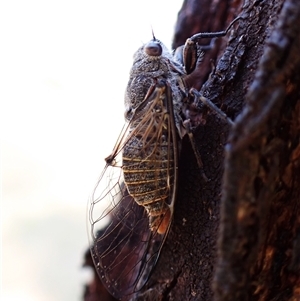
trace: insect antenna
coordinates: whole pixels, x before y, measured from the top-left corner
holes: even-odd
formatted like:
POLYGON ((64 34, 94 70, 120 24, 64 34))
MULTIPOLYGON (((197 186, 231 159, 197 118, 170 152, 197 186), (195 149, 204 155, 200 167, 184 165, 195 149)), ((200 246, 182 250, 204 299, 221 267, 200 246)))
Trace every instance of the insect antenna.
POLYGON ((151 28, 153 40, 156 40, 154 33, 153 27, 151 25, 151 28))

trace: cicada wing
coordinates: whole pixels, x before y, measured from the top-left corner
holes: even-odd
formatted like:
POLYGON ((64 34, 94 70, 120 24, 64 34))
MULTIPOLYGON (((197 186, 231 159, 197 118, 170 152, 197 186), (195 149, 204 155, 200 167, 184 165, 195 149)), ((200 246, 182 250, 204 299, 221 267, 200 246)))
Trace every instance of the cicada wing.
MULTIPOLYGON (((89 217, 92 257, 99 275, 104 285, 112 295, 123 300, 128 300, 129 296, 140 290, 146 283, 158 259, 163 244, 167 236, 171 223, 176 189, 177 173, 177 159, 176 136, 170 88, 166 85, 156 85, 147 100, 147 104, 143 105, 121 135, 113 152, 109 157, 108 163, 97 184, 90 202, 89 217), (138 205, 135 199, 130 195, 124 180, 123 165, 121 155, 125 147, 132 149, 133 157, 126 156, 127 168, 138 171, 138 183, 147 183, 147 175, 151 176, 150 182, 153 182, 152 175, 154 175, 154 182, 161 186, 160 171, 161 162, 163 162, 163 168, 168 170, 162 174, 167 176, 166 182, 169 184, 162 188, 169 192, 169 197, 165 200, 170 209, 171 214, 167 220, 166 230, 159 234, 157 229, 151 231, 149 225, 149 217, 143 206, 138 205), (154 114, 145 115, 142 110, 149 112, 149 108, 156 112, 161 112, 161 105, 165 108, 166 113, 158 117, 154 114), (148 172, 146 166, 158 172, 148 172), (146 150, 140 145, 148 145, 146 150), (152 130, 154 124, 157 130, 152 130), (154 162, 152 167, 148 162, 154 162), (161 154, 164 156, 162 161, 161 154)), ((163 213, 158 219, 158 223, 163 223, 164 217, 163 213)))
POLYGON ((97 271, 102 282, 109 292, 117 298, 124 300, 144 286, 158 258, 164 237, 156 232, 152 232, 149 228, 149 219, 144 208, 136 203, 133 198, 129 195, 123 180, 122 169, 118 167, 107 166, 90 202, 89 214, 90 234, 90 245, 92 257, 97 271), (100 189, 98 186, 102 187, 104 182, 106 184, 100 189), (98 189, 101 194, 97 196, 98 189))

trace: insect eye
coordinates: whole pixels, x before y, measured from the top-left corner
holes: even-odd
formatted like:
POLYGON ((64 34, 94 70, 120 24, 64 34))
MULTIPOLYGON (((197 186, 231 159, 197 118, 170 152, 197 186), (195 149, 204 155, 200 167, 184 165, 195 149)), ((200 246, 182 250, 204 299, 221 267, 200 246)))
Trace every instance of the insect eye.
POLYGON ((162 53, 162 48, 160 44, 154 41, 151 41, 147 43, 144 48, 147 55, 148 54, 150 56, 160 56, 162 53))

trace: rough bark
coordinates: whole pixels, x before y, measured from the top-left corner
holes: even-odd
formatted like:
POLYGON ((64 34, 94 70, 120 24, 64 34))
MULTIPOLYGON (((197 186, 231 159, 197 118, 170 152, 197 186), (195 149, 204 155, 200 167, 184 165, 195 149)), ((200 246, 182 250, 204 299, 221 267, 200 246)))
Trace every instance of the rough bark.
POLYGON ((205 182, 201 176, 188 139, 184 139, 181 154, 178 198, 175 205, 174 221, 155 270, 145 288, 135 296, 132 300, 266 300, 296 301, 300 299, 300 100, 300 2, 296 0, 262 0, 228 1, 186 0, 178 16, 173 46, 177 47, 196 32, 207 32, 223 30, 235 16, 240 15, 241 19, 228 36, 217 40, 212 50, 206 53, 204 62, 190 79, 191 83, 235 121, 233 128, 211 111, 206 112, 206 123, 195 129, 195 137, 209 182, 205 182))

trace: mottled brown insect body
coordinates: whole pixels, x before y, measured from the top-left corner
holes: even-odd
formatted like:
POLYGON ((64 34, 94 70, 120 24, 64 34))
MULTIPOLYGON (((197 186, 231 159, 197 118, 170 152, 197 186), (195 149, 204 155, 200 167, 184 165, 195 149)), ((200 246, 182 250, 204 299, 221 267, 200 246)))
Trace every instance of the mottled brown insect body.
POLYGON ((130 121, 129 138, 123 150, 123 166, 124 180, 129 193, 139 205, 143 205, 149 216, 149 225, 151 230, 162 234, 166 232, 173 211, 172 195, 174 191, 174 163, 177 168, 177 157, 174 153, 174 146, 177 150, 177 142, 174 137, 179 131, 175 128, 180 129, 181 136, 184 131, 180 115, 182 104, 182 97, 185 92, 184 84, 181 77, 184 73, 183 67, 175 60, 162 43, 154 39, 138 50, 134 57, 134 61, 125 97, 126 117, 130 121), (167 93, 166 84, 171 92, 167 93))

